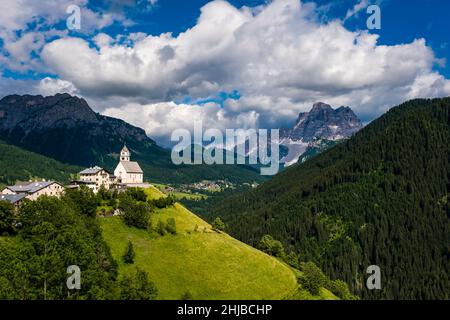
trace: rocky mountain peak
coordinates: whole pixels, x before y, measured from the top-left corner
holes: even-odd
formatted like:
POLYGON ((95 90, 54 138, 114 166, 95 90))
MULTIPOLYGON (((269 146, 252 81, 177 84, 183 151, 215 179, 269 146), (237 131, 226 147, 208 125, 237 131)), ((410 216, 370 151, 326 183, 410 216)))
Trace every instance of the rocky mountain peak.
POLYGON ((281 140, 281 144, 289 149, 289 154, 281 161, 289 165, 296 162, 303 153, 309 148, 313 147, 318 140, 335 141, 349 137, 358 131, 363 127, 362 123, 350 107, 341 107, 334 109, 329 105, 323 102, 319 102, 314 104, 310 112, 301 112, 293 128, 281 130, 280 136, 281 140))
POLYGON ((319 102, 314 104, 312 109, 311 109, 310 113, 316 113, 324 110, 329 111, 333 111, 333 110, 331 106, 327 104, 322 102, 319 102))
POLYGON ((286 129, 282 131, 282 138, 297 141, 310 142, 317 138, 332 140, 336 140, 349 137, 360 129, 361 129, 363 125, 359 119, 354 113, 350 107, 341 107, 337 109, 333 109, 330 105, 320 102, 314 104, 310 112, 300 113, 295 125, 292 129, 286 129))

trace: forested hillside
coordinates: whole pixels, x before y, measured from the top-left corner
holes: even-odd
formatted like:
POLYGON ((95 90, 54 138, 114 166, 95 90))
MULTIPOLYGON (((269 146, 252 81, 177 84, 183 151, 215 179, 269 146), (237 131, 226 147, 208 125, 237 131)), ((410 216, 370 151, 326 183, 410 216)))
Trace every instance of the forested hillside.
POLYGON ((56 180, 62 182, 66 182, 70 180, 70 175, 80 171, 82 167, 73 166, 64 164, 52 159, 32 152, 26 151, 22 149, 8 144, 0 140, 0 184, 13 184, 18 180, 26 181, 35 178, 42 178, 56 180))
POLYGON ((301 261, 315 261, 332 278, 343 278, 351 287, 353 291, 364 298, 448 299, 450 290, 450 206, 449 202, 450 182, 450 98, 430 100, 415 100, 400 105, 369 125, 349 140, 305 163, 293 166, 255 190, 225 200, 210 214, 222 217, 228 225, 232 235, 250 244, 257 245, 263 235, 269 234, 283 242, 286 247, 298 253, 301 261), (382 291, 370 291, 365 288, 366 268, 370 265, 378 265, 382 272, 382 291))

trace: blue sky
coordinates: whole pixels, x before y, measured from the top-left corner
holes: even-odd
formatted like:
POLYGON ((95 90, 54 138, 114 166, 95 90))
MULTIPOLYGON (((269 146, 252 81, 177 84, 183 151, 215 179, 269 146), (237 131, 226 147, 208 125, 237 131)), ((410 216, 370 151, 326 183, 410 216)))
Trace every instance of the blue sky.
POLYGON ((68 92, 85 98, 96 111, 123 119, 145 129, 153 138, 166 140, 174 128, 188 127, 196 120, 202 120, 210 127, 223 128, 257 127, 274 128, 292 125, 299 112, 308 111, 314 102, 323 101, 335 107, 349 105, 364 122, 369 122, 397 104, 412 98, 450 96, 450 36, 449 1, 437 0, 277 0, 271 1, 249 0, 188 0, 94 0, 61 0, 45 1, 23 0, 22 5, 13 0, 1 0, 0 8, 0 96, 14 93, 49 94, 68 92), (68 4, 77 4, 81 10, 81 31, 68 30, 66 26, 68 4), (381 30, 367 30, 366 23, 368 16, 365 9, 373 3, 381 7, 381 30))

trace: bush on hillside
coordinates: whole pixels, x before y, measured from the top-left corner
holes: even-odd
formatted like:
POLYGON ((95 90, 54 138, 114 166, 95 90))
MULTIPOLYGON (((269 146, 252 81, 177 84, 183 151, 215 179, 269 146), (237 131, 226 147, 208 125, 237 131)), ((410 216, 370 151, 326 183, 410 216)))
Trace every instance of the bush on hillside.
POLYGON ((176 222, 174 218, 169 218, 167 221, 166 229, 167 231, 168 232, 172 234, 176 234, 177 230, 176 232, 176 222))
POLYGON ((123 256, 123 261, 127 264, 133 264, 134 262, 135 256, 135 252, 133 247, 133 243, 130 241, 129 240, 127 247, 123 256))
POLYGON ((270 255, 281 258, 284 257, 284 248, 283 244, 279 241, 274 239, 271 235, 266 235, 264 236, 263 236, 259 244, 259 248, 264 252, 270 255))
POLYGON ((341 280, 333 280, 335 281, 330 281, 330 286, 326 288, 330 289, 330 291, 338 297, 344 300, 355 300, 356 298, 350 291, 348 287, 347 283, 341 280))
POLYGON ((133 199, 133 200, 141 202, 146 202, 147 200, 147 194, 146 194, 144 189, 140 188, 128 188, 125 192, 125 194, 133 199))
POLYGON ((147 203, 134 201, 131 197, 122 197, 120 201, 119 208, 122 212, 122 218, 126 225, 131 227, 135 227, 141 229, 147 229, 149 222, 150 218, 151 210, 147 203))
POLYGON ((176 198, 171 195, 170 195, 166 197, 161 197, 157 199, 153 199, 149 201, 149 203, 160 209, 166 208, 172 206, 176 203, 176 198))
POLYGON ((302 273, 298 280, 302 287, 308 291, 313 295, 320 295, 320 288, 324 287, 327 283, 327 277, 323 274, 322 270, 318 267, 312 262, 307 262, 300 265, 302 273))
POLYGON ((213 230, 218 231, 224 231, 226 230, 226 226, 224 222, 222 221, 220 217, 218 217, 213 221, 212 226, 213 230))
POLYGON ((159 220, 156 228, 157 233, 161 235, 162 236, 164 236, 166 233, 166 224, 161 220, 159 220))

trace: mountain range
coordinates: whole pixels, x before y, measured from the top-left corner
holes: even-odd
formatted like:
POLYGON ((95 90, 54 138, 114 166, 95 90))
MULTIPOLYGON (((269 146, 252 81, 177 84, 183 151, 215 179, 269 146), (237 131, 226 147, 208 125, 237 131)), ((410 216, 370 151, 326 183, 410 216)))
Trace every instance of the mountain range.
MULTIPOLYGON (((57 94, 49 97, 25 95, 10 95, 0 100, 0 138, 9 144, 59 161, 66 164, 86 167, 96 165, 100 165, 112 171, 118 160, 118 152, 125 143, 130 148, 135 159, 141 163, 147 179, 165 183, 184 183, 205 180, 227 179, 232 182, 245 182, 262 181, 266 178, 260 176, 258 166, 242 165, 188 165, 176 166, 172 163, 169 150, 159 146, 155 141, 148 137, 143 129, 131 125, 122 120, 109 117, 94 112, 85 100, 68 94, 57 94)), ((349 137, 362 127, 361 122, 349 107, 344 107, 334 110, 328 104, 316 103, 310 112, 301 113, 293 129, 281 129, 280 156, 283 164, 290 165, 301 159, 302 161, 321 152, 341 139, 349 137)), ((248 158, 253 150, 246 150, 248 158)))
POLYGON ((220 179, 238 182, 260 181, 264 179, 255 168, 243 165, 198 165, 194 166, 186 165, 177 166, 172 163, 170 150, 158 146, 156 142, 147 136, 144 130, 131 125, 122 120, 104 116, 93 111, 85 100, 68 94, 59 94, 49 97, 25 95, 10 95, 0 100, 0 138, 9 144, 55 159, 63 163, 67 164, 87 167, 97 165, 113 170, 119 158, 119 152, 125 143, 131 151, 133 158, 140 163, 146 178, 154 182, 173 183, 184 183, 220 179))

